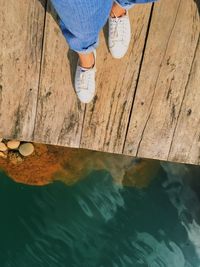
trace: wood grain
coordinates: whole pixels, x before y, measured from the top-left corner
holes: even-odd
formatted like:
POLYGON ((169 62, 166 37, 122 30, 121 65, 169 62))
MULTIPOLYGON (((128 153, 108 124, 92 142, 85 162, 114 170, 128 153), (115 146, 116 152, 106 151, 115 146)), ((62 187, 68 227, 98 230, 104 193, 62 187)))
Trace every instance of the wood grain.
POLYGON ((0 9, 0 27, 1 31, 0 38, 0 126, 0 132, 3 137, 28 140, 32 139, 36 109, 39 76, 44 22, 44 16, 45 12, 43 7, 38 0, 17 0, 19 1, 11 0, 1 0, 0 9))
POLYGON ((168 160, 172 161, 189 163, 196 164, 200 165, 200 40, 199 40, 193 63, 190 75, 188 81, 180 112, 178 121, 176 127, 174 131, 174 137, 173 135, 171 146, 168 157, 168 160))
POLYGON ((46 14, 44 8, 46 0, 11 0, 7 1, 1 0, 0 13, 0 135, 6 138, 15 138, 21 140, 30 140, 36 142, 84 148, 141 157, 189 163, 200 164, 200 40, 200 23, 198 1, 188 0, 162 0, 153 5, 149 4, 135 6, 130 12, 132 31, 132 39, 128 52, 124 58, 120 60, 112 59, 107 47, 107 31, 101 32, 100 43, 97 53, 96 95, 93 101, 85 106, 78 99, 74 90, 73 83, 77 59, 76 55, 70 51, 57 23, 58 18, 50 3, 46 14))
POLYGON ((126 55, 123 59, 112 59, 110 54, 106 45, 105 37, 101 33, 100 43, 100 47, 97 52, 97 69, 96 96, 94 101, 87 105, 80 147, 109 152, 122 153, 122 149, 125 137, 125 135, 134 94, 141 60, 144 47, 147 30, 151 9, 151 4, 146 5, 139 5, 133 8, 130 12, 130 16, 132 28, 132 38, 128 53, 126 55))
POLYGON ((67 44, 57 23, 58 19, 49 1, 46 19, 45 28, 44 45, 42 61, 41 76, 39 89, 37 113, 34 134, 34 140, 38 142, 45 143, 62 145, 75 147, 79 146, 85 105, 80 103, 76 96, 73 86, 73 77, 77 59, 71 51, 69 51, 67 44))
MULTIPOLYGON (((167 160, 174 132, 185 93, 185 89, 187 85, 197 45, 199 34, 199 15, 197 7, 193 0, 165 0, 155 4, 151 25, 142 67, 141 71, 135 100, 129 126, 125 145, 124 154, 150 158, 162 159, 167 160)), ((181 140, 177 140, 177 147, 181 140)))

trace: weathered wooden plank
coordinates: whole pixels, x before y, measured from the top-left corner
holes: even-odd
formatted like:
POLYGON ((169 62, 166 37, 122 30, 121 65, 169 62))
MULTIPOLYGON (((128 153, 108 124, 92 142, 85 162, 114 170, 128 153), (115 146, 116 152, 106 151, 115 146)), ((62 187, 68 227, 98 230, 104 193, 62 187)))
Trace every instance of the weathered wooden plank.
POLYGON ((124 154, 132 155, 142 157, 162 159, 167 159, 169 152, 173 135, 179 116, 179 114, 192 64, 199 36, 199 16, 197 6, 193 0, 167 0, 156 3, 153 13, 151 25, 139 81, 131 118, 125 145, 124 154))
POLYGON ((74 91, 73 85, 73 78, 74 74, 73 72, 76 66, 77 59, 72 53, 68 51, 68 47, 59 27, 57 23, 57 18, 55 12, 49 1, 48 6, 48 12, 46 16, 45 31, 43 56, 42 61, 40 85, 39 88, 38 103, 34 136, 34 140, 38 142, 63 145, 67 146, 78 147, 80 142, 80 137, 81 133, 84 110, 85 105, 79 102, 74 91))
POLYGON ((152 4, 147 4, 145 5, 138 5, 130 11, 132 30, 132 38, 129 50, 126 56, 121 60, 112 59, 106 46, 105 38, 101 35, 100 42, 100 47, 97 52, 97 68, 96 95, 95 100, 86 107, 86 111, 80 147, 110 152, 121 153, 123 145, 131 107, 132 103, 137 79, 145 41, 152 4))
POLYGON ((45 13, 42 4, 36 0, 8 0, 10 1, 1 0, 0 7, 0 75, 0 127, 1 135, 8 138, 16 138, 26 140, 31 140, 33 131, 36 109, 39 75, 41 56, 42 39, 43 35, 44 17, 45 13))
POLYGON ((178 122, 174 132, 174 136, 172 140, 171 148, 169 152, 168 160, 173 161, 179 161, 187 163, 200 164, 200 41, 198 44, 193 63, 192 68, 186 88, 186 90, 183 101, 180 113, 178 122))

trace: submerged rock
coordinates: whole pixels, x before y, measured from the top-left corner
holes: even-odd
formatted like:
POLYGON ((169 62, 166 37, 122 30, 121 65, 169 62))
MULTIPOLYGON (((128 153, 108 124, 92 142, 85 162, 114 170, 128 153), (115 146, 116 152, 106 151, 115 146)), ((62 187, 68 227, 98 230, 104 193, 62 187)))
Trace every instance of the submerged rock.
POLYGON ((81 149, 39 144, 34 144, 35 153, 33 153, 27 157, 21 157, 18 151, 9 151, 8 155, 8 159, 0 158, 0 167, 12 178, 17 182, 33 185, 45 185, 57 180, 61 181, 69 185, 73 184, 80 180, 85 178, 91 171, 98 170, 108 171, 116 183, 127 186, 139 187, 139 188, 148 186, 152 179, 152 178, 158 171, 160 167, 159 161, 155 161, 153 165, 151 160, 141 160, 139 161, 132 157, 121 155, 81 149))
POLYGON ((0 151, 4 152, 8 150, 7 146, 2 142, 0 142, 0 151))
POLYGON ((22 156, 30 156, 34 151, 34 147, 32 143, 23 143, 25 144, 21 144, 19 148, 19 151, 22 156))
POLYGON ((156 176, 160 169, 161 169, 160 162, 157 160, 143 159, 142 159, 134 161, 136 163, 131 165, 125 172, 122 183, 125 186, 129 186, 133 187, 142 188, 147 187, 156 176))
POLYGON ((11 140, 7 142, 7 147, 10 149, 17 149, 19 147, 20 143, 20 141, 16 140, 11 140))
POLYGON ((0 168, 7 173, 7 175, 17 182, 32 185, 45 185, 52 182, 54 179, 54 174, 62 173, 62 168, 60 164, 54 155, 48 151, 48 147, 46 145, 34 144, 36 154, 34 153, 27 157, 22 157, 18 151, 9 151, 8 155, 8 159, 0 158, 0 168))

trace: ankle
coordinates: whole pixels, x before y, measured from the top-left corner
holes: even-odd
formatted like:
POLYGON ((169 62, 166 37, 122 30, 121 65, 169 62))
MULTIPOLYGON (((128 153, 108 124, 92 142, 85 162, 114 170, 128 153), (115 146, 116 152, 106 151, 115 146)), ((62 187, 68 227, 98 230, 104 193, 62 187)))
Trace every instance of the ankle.
POLYGON ((78 54, 79 58, 79 65, 82 67, 87 69, 88 67, 88 69, 92 68, 95 64, 95 57, 93 52, 89 54, 78 54))
POLYGON ((127 12, 126 9, 123 8, 116 3, 114 3, 112 9, 110 13, 110 15, 112 18, 117 17, 122 17, 122 16, 126 15, 127 12))

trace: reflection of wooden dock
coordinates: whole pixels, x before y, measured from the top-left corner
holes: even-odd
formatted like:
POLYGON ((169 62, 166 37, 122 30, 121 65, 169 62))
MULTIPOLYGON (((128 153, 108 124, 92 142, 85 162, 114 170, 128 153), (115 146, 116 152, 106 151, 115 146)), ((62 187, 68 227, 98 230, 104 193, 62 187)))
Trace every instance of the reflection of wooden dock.
POLYGON ((97 92, 94 101, 87 105, 81 104, 77 99, 71 83, 76 62, 74 54, 68 51, 66 43, 53 16, 54 13, 48 2, 47 8, 48 12, 44 13, 45 0, 1 0, 0 13, 1 45, 0 54, 0 122, 2 135, 7 138, 15 138, 44 143, 57 144, 72 147, 78 147, 142 157, 199 164, 200 160, 200 45, 199 41, 200 29, 200 21, 197 3, 192 0, 162 0, 154 5, 149 4, 136 6, 131 12, 132 28, 132 40, 128 54, 123 60, 113 60, 108 52, 103 32, 101 36, 100 46, 98 50, 97 75, 97 92))

